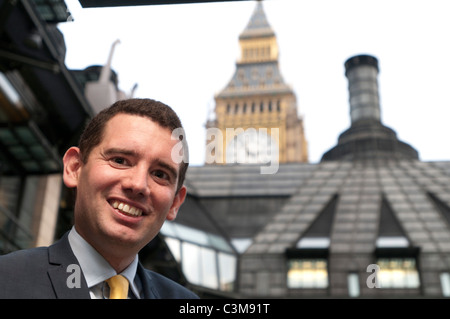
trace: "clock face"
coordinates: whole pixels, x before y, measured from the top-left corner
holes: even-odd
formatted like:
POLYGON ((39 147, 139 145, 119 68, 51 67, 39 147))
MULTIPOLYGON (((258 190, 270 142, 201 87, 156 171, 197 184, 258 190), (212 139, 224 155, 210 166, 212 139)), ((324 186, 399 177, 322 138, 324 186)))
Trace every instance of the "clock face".
POLYGON ((268 163, 274 161, 278 161, 278 144, 269 134, 265 133, 265 130, 258 130, 250 128, 234 137, 234 139, 228 144, 226 152, 226 163, 268 163))

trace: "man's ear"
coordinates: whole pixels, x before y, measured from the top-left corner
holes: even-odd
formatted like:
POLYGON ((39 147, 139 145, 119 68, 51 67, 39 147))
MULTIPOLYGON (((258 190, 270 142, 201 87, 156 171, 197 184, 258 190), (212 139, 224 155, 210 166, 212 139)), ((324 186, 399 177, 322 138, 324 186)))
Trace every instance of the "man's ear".
POLYGON ((81 155, 80 151, 78 147, 70 147, 66 152, 63 158, 64 169, 63 172, 63 180, 65 185, 69 188, 73 188, 77 187, 78 183, 78 179, 80 171, 81 165, 82 167, 81 155))
POLYGON ((175 197, 166 219, 170 221, 174 220, 176 218, 178 211, 180 207, 183 203, 186 197, 187 192, 187 188, 183 185, 178 191, 175 197))

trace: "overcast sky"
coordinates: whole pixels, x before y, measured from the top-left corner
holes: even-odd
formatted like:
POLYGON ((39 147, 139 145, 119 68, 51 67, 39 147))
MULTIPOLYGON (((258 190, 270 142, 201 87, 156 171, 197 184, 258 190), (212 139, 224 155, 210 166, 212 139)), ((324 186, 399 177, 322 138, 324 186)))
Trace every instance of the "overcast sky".
MULTIPOLYGON (((262 2, 267 18, 277 37, 280 53, 279 65, 285 82, 291 85, 296 95, 299 114, 304 117, 306 137, 309 143, 309 158, 312 163, 319 162, 322 154, 335 145, 338 137, 350 124, 347 82, 344 73, 344 62, 354 55, 369 54, 379 58, 379 86, 382 122, 396 131, 399 138, 416 148, 423 161, 450 160, 450 47, 449 43, 450 25, 450 1, 446 0, 313 0, 267 0, 262 2)), ((246 26, 256 5, 255 1, 241 1, 214 3, 83 9, 77 0, 65 0, 75 21, 60 24, 59 28, 64 33, 67 50, 65 62, 69 69, 83 69, 87 66, 106 63, 112 43, 119 38, 121 42, 115 49, 112 66, 119 76, 119 88, 129 93, 134 84, 139 84, 134 97, 147 97, 159 100, 171 106, 179 115, 185 127, 190 147, 191 165, 204 164, 205 121, 214 108, 214 96, 225 87, 233 75, 239 55, 238 37, 246 26)))

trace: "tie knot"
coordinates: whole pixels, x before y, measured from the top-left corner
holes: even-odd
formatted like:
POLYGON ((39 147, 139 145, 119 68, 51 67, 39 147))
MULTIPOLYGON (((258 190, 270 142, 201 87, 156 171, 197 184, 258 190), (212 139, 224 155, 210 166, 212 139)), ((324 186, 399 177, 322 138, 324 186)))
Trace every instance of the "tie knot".
POLYGON ((110 294, 109 299, 126 299, 128 296, 129 281, 123 276, 121 275, 116 275, 106 280, 110 288, 110 294))

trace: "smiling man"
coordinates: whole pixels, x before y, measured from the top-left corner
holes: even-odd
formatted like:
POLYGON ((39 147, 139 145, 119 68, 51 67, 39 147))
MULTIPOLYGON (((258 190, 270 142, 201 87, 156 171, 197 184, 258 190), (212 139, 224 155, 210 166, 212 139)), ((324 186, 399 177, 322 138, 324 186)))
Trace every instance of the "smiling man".
POLYGON ((119 281, 125 290, 124 298, 198 298, 195 294, 165 277, 143 268, 138 259, 138 252, 158 234, 165 220, 174 220, 186 196, 186 188, 183 184, 187 166, 187 143, 183 135, 181 141, 172 138, 172 132, 182 127, 179 118, 171 108, 164 104, 150 99, 131 99, 117 102, 101 112, 88 124, 81 137, 78 147, 69 148, 63 158, 64 166, 63 179, 67 187, 76 189, 76 198, 74 210, 74 227, 60 241, 47 248, 37 248, 13 253, 0 258, 0 298, 110 298, 109 292, 116 289, 114 282, 119 281), (75 275, 66 269, 76 269, 72 265, 78 265, 80 269, 80 282, 78 286, 69 284, 69 276, 75 275), (172 149, 181 142, 185 160, 180 162, 172 157, 172 149))

